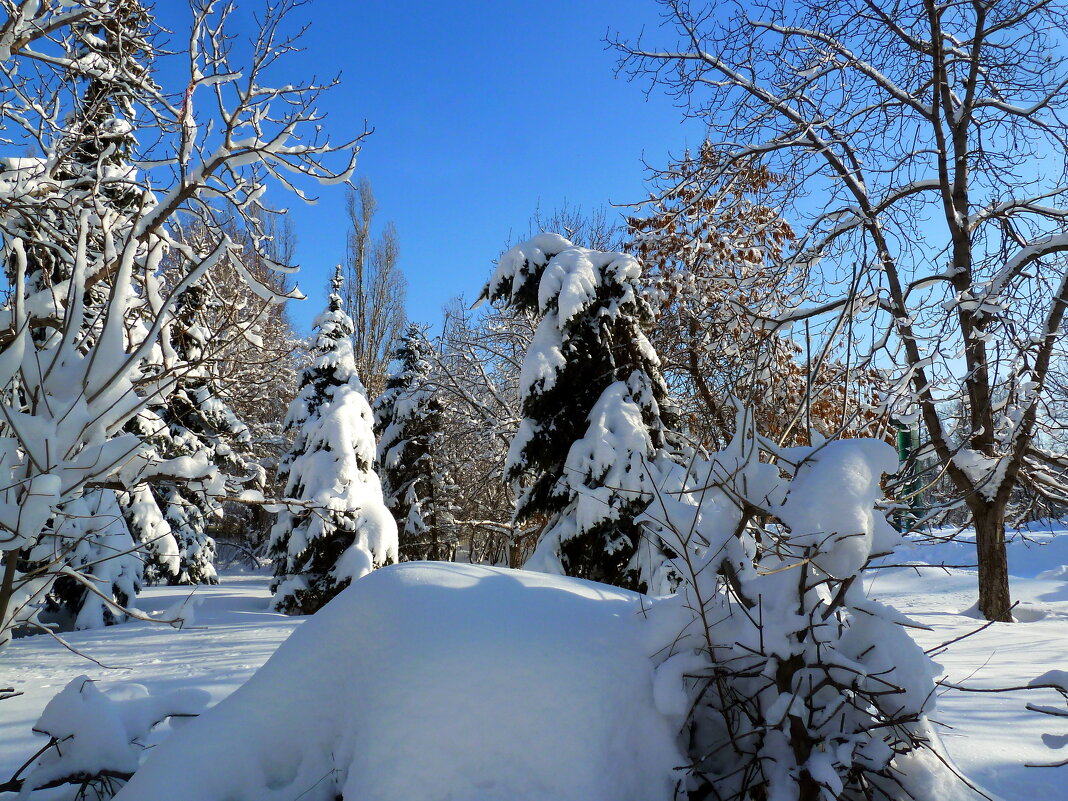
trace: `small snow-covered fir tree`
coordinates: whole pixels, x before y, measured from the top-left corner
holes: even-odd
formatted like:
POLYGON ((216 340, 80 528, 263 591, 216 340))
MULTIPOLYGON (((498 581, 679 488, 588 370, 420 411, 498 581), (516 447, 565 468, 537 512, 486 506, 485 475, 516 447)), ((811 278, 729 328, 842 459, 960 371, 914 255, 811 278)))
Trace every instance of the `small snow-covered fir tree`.
POLYGON ((412 323, 406 331, 394 356, 400 367, 388 380, 385 391, 374 403, 375 429, 379 439, 377 461, 385 502, 398 524, 400 557, 405 560, 449 560, 455 547, 455 540, 449 484, 435 458, 441 446, 443 405, 431 385, 431 364, 428 357, 430 346, 420 328, 412 323))
POLYGON ((122 610, 131 606, 142 585, 142 563, 114 491, 105 489, 93 489, 63 505, 54 517, 52 527, 28 553, 28 562, 61 554, 64 561, 80 578, 65 574, 57 580, 48 596, 48 605, 54 611, 61 611, 71 616, 76 629, 87 629, 124 622, 126 615, 122 610))
POLYGON ((636 519, 654 498, 659 463, 666 459, 671 413, 665 405, 667 393, 656 355, 642 330, 652 315, 638 288, 640 265, 632 255, 579 248, 556 234, 542 234, 505 252, 481 296, 542 316, 519 376, 524 418, 508 453, 507 476, 526 483, 516 509, 516 522, 548 518, 529 568, 571 575, 635 589, 659 591, 671 588, 660 539, 647 537, 636 519))
POLYGON ((289 410, 285 426, 295 434, 294 444, 279 466, 279 480, 285 482, 285 495, 296 502, 280 514, 272 532, 269 550, 274 562, 273 608, 288 614, 312 614, 355 579, 398 558, 397 527, 383 500, 380 481, 374 470, 375 445, 371 410, 355 367, 352 322, 342 309, 340 267, 333 280, 328 309, 316 319, 312 362, 302 373, 300 389, 289 410))

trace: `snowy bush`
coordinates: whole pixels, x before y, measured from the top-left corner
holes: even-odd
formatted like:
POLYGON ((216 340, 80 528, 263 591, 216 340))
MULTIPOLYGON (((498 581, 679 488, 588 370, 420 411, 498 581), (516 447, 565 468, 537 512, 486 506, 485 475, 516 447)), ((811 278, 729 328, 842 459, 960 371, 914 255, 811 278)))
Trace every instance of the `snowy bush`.
POLYGON ((933 706, 935 666, 907 634, 908 618, 867 597, 859 577, 872 555, 892 551, 899 537, 878 509, 881 477, 898 469, 894 448, 878 440, 833 440, 812 447, 781 449, 758 437, 741 414, 735 438, 724 451, 677 470, 648 513, 647 523, 680 555, 674 562, 684 579, 677 596, 658 601, 649 613, 655 627, 663 629, 657 681, 662 702, 684 723, 691 762, 687 785, 693 799, 710 797, 743 801, 829 801, 833 799, 927 799, 917 788, 920 778, 903 779, 903 765, 926 777, 930 772, 923 750, 935 746, 927 717, 933 706))
POLYGON ((102 691, 86 676, 78 676, 48 703, 34 727, 34 732, 49 738, 47 745, 8 781, 0 785, 0 791, 21 791, 20 799, 35 790, 67 784, 79 787, 78 798, 107 800, 138 769, 149 735, 158 724, 173 716, 196 716, 207 703, 208 693, 197 690, 179 690, 159 696, 150 695, 144 685, 126 684, 102 691))
POLYGON ((769 592, 763 644, 756 629, 762 604, 722 625, 696 623, 697 612, 728 614, 726 603, 686 607, 696 594, 656 600, 588 581, 539 573, 451 563, 419 563, 394 565, 364 576, 300 626, 245 686, 159 745, 118 797, 119 801, 213 799, 232 801, 406 801, 413 799, 468 801, 676 801, 719 798, 737 801, 903 799, 922 801, 978 801, 931 750, 893 751, 932 737, 916 708, 927 708, 926 660, 881 607, 865 605, 833 614, 818 647, 796 636, 809 619, 772 606, 798 596, 784 586, 799 581, 797 568, 747 579, 746 588, 769 592), (705 631, 725 638, 714 643, 719 664, 708 661, 705 631), (902 692, 877 695, 883 681, 909 686, 902 692), (801 766, 795 749, 810 748, 801 766), (791 691, 778 691, 778 681, 792 683, 791 691), (740 739, 731 746, 727 725, 740 739), (870 777, 870 793, 858 789, 870 777))
POLYGON ((72 615, 74 628, 87 629, 123 621, 141 587, 143 576, 141 557, 132 539, 114 490, 92 490, 65 504, 55 516, 52 527, 27 554, 27 561, 33 563, 39 559, 63 561, 73 571, 58 578, 48 594, 49 606, 72 615))

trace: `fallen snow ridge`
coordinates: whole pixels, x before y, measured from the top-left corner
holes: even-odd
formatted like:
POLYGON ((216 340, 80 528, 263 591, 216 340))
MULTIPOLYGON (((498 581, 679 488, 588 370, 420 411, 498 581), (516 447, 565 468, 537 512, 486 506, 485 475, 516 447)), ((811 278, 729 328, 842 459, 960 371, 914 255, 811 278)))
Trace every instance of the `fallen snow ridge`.
POLYGON ((472 565, 415 562, 383 568, 359 580, 301 626, 242 688, 163 742, 115 801, 331 801, 336 798, 486 801, 670 801, 673 797, 673 769, 684 762, 675 745, 675 728, 653 703, 653 667, 643 646, 640 595, 576 579, 472 565))

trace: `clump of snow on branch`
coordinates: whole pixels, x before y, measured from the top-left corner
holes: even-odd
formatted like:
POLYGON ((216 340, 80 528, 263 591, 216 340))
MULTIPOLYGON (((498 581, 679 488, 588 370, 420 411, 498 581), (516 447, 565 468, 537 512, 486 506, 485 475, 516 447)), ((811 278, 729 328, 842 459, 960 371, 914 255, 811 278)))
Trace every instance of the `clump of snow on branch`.
POLYGON ((195 716, 207 705, 208 692, 188 689, 155 695, 139 684, 121 684, 102 690, 86 675, 71 680, 45 707, 34 727, 34 732, 49 738, 51 746, 29 765, 26 774, 20 777, 23 798, 36 789, 66 781, 75 784, 88 783, 96 776, 102 781, 127 778, 137 770, 147 747, 146 739, 158 724, 173 716, 195 716))

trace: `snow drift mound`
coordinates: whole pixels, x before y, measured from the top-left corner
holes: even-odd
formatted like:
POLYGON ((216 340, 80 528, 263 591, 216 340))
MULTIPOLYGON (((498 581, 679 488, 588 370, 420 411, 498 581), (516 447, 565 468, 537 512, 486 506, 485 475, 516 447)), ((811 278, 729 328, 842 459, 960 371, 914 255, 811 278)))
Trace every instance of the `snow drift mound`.
POLYGON ((684 763, 675 745, 675 728, 653 706, 653 667, 642 645, 640 596, 582 580, 526 572, 446 563, 406 563, 375 571, 355 583, 303 624, 241 689, 164 742, 117 797, 116 801, 329 801, 435 801, 669 801, 673 796, 673 768, 684 763))

